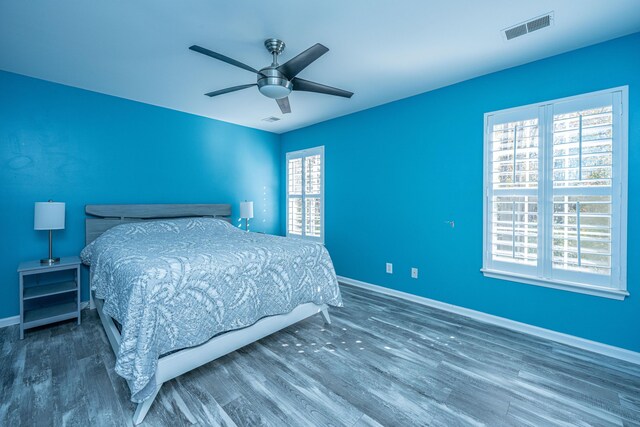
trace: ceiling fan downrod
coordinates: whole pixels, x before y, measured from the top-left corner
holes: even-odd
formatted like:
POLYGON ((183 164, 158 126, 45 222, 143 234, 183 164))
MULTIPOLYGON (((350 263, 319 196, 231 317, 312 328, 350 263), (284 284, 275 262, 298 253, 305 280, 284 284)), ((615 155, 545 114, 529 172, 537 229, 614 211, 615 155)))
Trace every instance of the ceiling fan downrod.
POLYGON ((283 41, 273 38, 265 40, 264 44, 266 48, 273 56, 273 60, 272 67, 278 66, 277 58, 279 54, 283 52, 286 45, 283 41))

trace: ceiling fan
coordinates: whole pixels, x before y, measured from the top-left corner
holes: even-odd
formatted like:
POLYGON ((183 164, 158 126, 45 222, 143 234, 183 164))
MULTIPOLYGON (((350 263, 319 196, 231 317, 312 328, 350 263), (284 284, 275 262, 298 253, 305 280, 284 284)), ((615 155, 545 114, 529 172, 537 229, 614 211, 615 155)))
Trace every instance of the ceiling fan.
POLYGON ((206 96, 212 97, 256 86, 263 95, 276 100, 283 114, 291 112, 288 96, 292 91, 300 91, 313 92, 349 98, 354 94, 351 92, 295 77, 305 68, 329 50, 328 48, 318 43, 283 64, 278 64, 278 56, 284 51, 285 43, 279 39, 271 38, 264 41, 265 48, 273 55, 273 61, 271 65, 258 70, 224 55, 196 45, 189 47, 190 50, 203 54, 243 69, 257 74, 257 83, 241 85, 206 93, 206 96))

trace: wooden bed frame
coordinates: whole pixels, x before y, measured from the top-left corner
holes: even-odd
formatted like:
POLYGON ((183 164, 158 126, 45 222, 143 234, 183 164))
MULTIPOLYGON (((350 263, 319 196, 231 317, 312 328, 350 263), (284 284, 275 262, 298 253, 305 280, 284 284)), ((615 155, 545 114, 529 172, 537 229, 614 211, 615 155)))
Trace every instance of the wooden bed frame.
MULTIPOLYGON (((330 323, 327 304, 317 305, 313 303, 307 303, 298 306, 290 313, 265 317, 251 326, 217 335, 201 345, 180 350, 159 358, 155 376, 155 390, 149 398, 139 404, 133 416, 133 422, 137 425, 143 421, 163 383, 269 335, 320 312, 326 323, 330 323)), ((85 211, 88 216, 85 226, 86 236, 86 244, 90 243, 111 227, 121 224, 155 219, 193 217, 212 217, 231 221, 231 204, 152 204, 150 205, 87 205, 85 211)), ((99 316, 114 353, 118 354, 121 340, 120 333, 113 319, 103 312, 103 300, 95 298, 91 290, 91 307, 97 308, 99 316)), ((187 417, 191 418, 189 411, 185 410, 187 417)), ((179 406, 184 406, 184 402, 178 402, 179 406)), ((195 419, 189 419, 193 423, 195 419)))

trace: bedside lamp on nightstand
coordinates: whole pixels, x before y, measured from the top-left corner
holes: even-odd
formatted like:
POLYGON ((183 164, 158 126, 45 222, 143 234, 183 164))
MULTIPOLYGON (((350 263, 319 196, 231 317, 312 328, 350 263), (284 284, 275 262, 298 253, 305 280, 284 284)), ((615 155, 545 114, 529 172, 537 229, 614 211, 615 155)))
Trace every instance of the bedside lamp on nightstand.
POLYGON ((253 218, 253 202, 251 201, 240 202, 240 217, 245 220, 245 230, 248 231, 249 219, 253 218))
POLYGON ((65 227, 65 203, 57 202, 50 201, 46 202, 36 202, 34 212, 34 230, 49 230, 49 254, 48 259, 40 259, 41 264, 51 265, 60 261, 58 257, 54 258, 52 254, 52 231, 66 228, 65 227))

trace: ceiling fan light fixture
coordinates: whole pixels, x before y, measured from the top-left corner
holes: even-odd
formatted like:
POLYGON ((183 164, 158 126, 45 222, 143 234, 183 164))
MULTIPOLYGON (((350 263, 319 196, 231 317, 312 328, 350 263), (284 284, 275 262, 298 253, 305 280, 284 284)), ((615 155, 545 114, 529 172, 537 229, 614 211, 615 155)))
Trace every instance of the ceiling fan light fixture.
POLYGON ((280 99, 288 96, 294 87, 287 78, 273 66, 262 69, 259 71, 257 82, 259 90, 264 96, 274 99, 280 99))
POLYGON ((278 81, 266 82, 262 83, 258 82, 259 91, 265 96, 274 99, 279 99, 287 97, 292 91, 292 86, 290 82, 286 80, 275 78, 262 79, 265 80, 276 80, 278 81))

